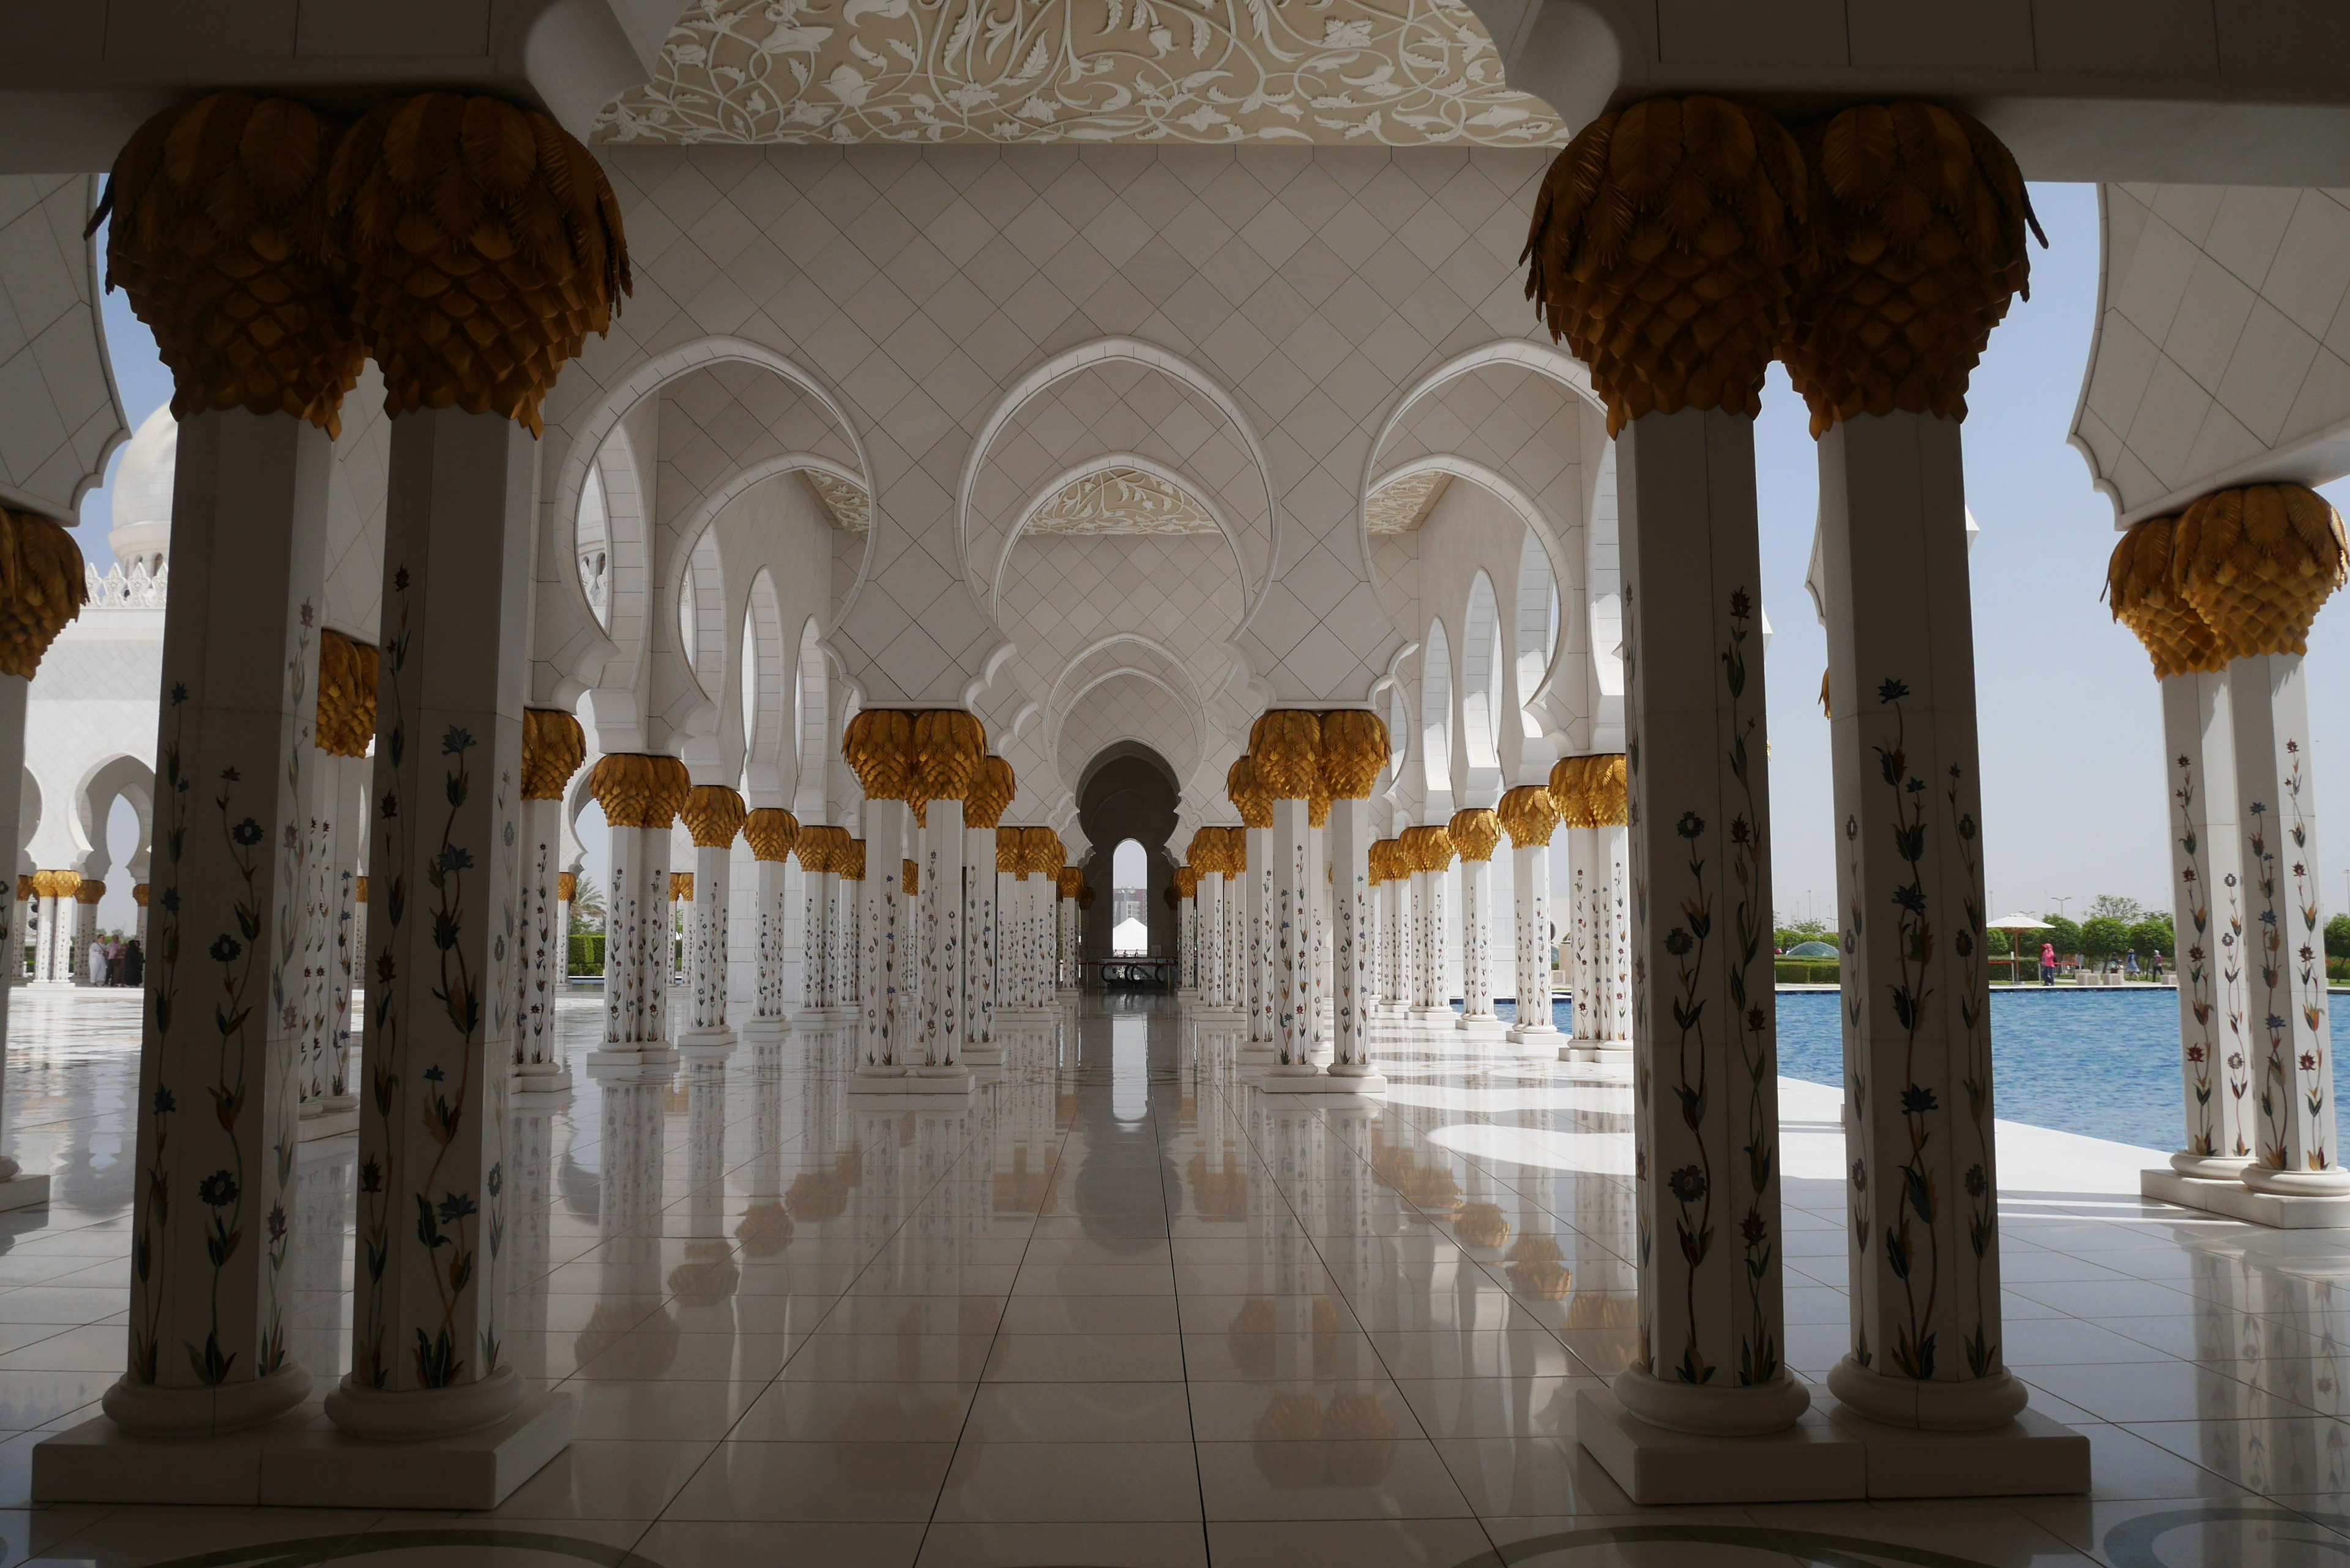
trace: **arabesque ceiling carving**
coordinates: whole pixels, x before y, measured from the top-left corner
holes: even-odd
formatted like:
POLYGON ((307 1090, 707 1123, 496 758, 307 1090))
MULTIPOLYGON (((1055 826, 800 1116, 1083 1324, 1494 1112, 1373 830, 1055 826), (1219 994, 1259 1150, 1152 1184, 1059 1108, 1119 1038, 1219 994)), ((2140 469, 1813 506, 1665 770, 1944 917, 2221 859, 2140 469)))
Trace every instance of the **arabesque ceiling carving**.
POLYGON ((617 99, 598 118, 598 140, 631 142, 759 142, 1162 140, 1222 144, 1270 142, 1545 146, 1564 143, 1565 128, 1545 103, 1508 88, 1492 41, 1461 0, 691 0, 671 33, 652 81, 617 99))
POLYGON ((1046 499, 1031 514, 1024 531, 1036 534, 1072 535, 1184 535, 1216 533, 1216 523, 1201 504, 1184 491, 1148 472, 1127 467, 1114 467, 1083 476, 1046 499))
POLYGON ((1367 531, 1374 535, 1407 533, 1416 529, 1425 521, 1452 477, 1442 471, 1430 470, 1414 473, 1379 488, 1368 499, 1366 509, 1367 531))
POLYGON ((837 526, 848 532, 861 534, 870 530, 871 498, 862 487, 822 470, 801 469, 801 478, 837 526))

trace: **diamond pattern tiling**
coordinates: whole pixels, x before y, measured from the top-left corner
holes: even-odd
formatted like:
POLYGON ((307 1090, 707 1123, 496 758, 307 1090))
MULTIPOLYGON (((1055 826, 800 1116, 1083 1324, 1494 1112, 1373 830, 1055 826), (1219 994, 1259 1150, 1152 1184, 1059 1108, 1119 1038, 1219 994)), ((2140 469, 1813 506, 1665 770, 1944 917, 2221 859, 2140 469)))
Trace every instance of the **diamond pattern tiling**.
POLYGON ((2350 422, 2350 195, 2330 191, 2124 184, 2103 187, 2106 230, 2103 303, 2073 434, 2126 522, 2169 509, 2257 464, 2263 475, 2296 472, 2291 452, 2307 450, 2304 478, 2334 478, 2340 464, 2320 448, 2350 422))
POLYGON ((82 493, 99 481, 109 452, 130 433, 108 367, 97 306, 91 243, 82 233, 93 196, 93 179, 80 175, 0 175, 0 403, 9 414, 0 424, 0 499, 72 524, 82 493))
POLYGON ((390 421, 383 413, 383 389, 380 369, 371 358, 344 402, 329 481, 326 541, 326 624, 364 643, 378 640, 390 421))

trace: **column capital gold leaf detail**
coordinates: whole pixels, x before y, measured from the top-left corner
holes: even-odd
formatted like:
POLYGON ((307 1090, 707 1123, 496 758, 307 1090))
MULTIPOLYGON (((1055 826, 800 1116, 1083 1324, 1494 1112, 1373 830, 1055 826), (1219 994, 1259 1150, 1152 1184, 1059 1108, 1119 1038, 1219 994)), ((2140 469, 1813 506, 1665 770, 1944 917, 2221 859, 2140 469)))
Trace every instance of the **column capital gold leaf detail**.
POLYGON ((2230 655, 2213 629, 2180 591, 2172 569, 2178 515, 2146 518, 2121 535, 2109 559, 2106 596, 2114 619, 2127 627, 2139 639, 2150 657, 2157 678, 2224 669, 2230 655))
POLYGON ((81 878, 75 888, 73 896, 78 903, 93 906, 100 902, 106 891, 106 884, 102 881, 91 878, 81 878))
POLYGON ((867 709, 858 713, 847 724, 842 739, 842 754, 868 800, 912 801, 916 791, 912 715, 901 710, 867 709))
POLYGON ((502 416, 542 434, 540 404, 565 363, 577 355, 589 333, 605 334, 631 282, 619 204, 594 155, 547 116, 489 96, 437 91, 385 102, 360 119, 336 146, 327 179, 326 250, 349 293, 353 323, 384 374, 387 414, 450 408, 502 416))
POLYGON ((2203 497, 2189 506, 2173 529, 2172 576, 2178 594, 2210 626, 2230 658, 2306 652, 2306 634, 2320 607, 2343 584, 2350 558, 2340 516, 2324 498, 2300 483, 2274 483, 2230 488, 2203 497))
POLYGON ((612 826, 640 828, 666 828, 671 826, 692 786, 686 766, 675 757, 633 753, 609 753, 598 760, 590 774, 589 787, 612 826))
POLYGON ((1548 846, 1561 816, 1550 789, 1538 785, 1514 787, 1503 794, 1496 808, 1496 815, 1516 848, 1548 846))
POLYGON ((0 673, 30 680, 62 628, 78 617, 88 597, 86 565, 78 545, 59 524, 37 514, 0 507, 0 673))
POLYGON ((1795 389, 1807 400, 1815 438, 1841 421, 1901 410, 1963 420, 1966 387, 1989 337, 2019 291, 2028 298, 2026 230, 2040 234, 2022 175, 2006 146, 1971 117, 1937 105, 1907 101, 1853 107, 1804 128, 1799 138, 1809 169, 1814 265, 1795 301, 1794 321, 1781 351, 1795 389))
POLYGON ((1591 825, 1596 827, 1627 826, 1628 820, 1628 774, 1625 753, 1602 753, 1590 758, 1586 785, 1591 825))
POLYGON ((140 882, 133 885, 131 895, 135 905, 140 909, 148 908, 151 889, 149 883, 140 882))
POLYGON ((1172 885, 1179 899, 1190 899, 1196 896, 1200 873, 1189 865, 1176 868, 1172 875, 1172 885))
POLYGON ((1368 798, 1391 756, 1389 735, 1383 719, 1367 710, 1343 709, 1326 711, 1320 717, 1320 774, 1325 789, 1330 796, 1351 799, 1368 798))
POLYGON ((913 723, 914 770, 925 800, 965 800, 987 758, 985 728, 974 715, 961 710, 931 710, 915 714, 913 723))
POLYGON ((119 154, 90 228, 108 219, 108 285, 123 286, 134 312, 154 333, 159 356, 173 374, 172 414, 182 420, 209 410, 283 412, 338 435, 340 400, 355 383, 365 356, 328 256, 325 224, 327 174, 343 131, 338 123, 294 100, 223 91, 165 109, 145 122, 119 154))
POLYGON ((1587 828, 1596 826, 1591 815, 1586 783, 1591 758, 1580 756, 1560 758, 1553 766, 1547 786, 1561 824, 1570 828, 1587 828))
POLYGON ((669 877, 669 897, 671 901, 691 901, 693 898, 694 874, 689 871, 672 871, 669 877))
POLYGON ((1690 408, 1757 415, 1764 374, 1786 333, 1808 244, 1809 183, 1800 147, 1783 125, 1746 105, 1713 96, 1649 99, 1601 115, 1578 133, 1544 176, 1522 259, 1530 263, 1526 289, 1552 332, 1589 366, 1614 437, 1632 419, 1690 408))
POLYGON ((1227 774, 1227 795, 1241 815, 1244 829, 1269 829, 1272 825, 1272 797, 1265 786, 1252 755, 1243 753, 1232 765, 1227 774))
POLYGON ((576 899, 577 889, 578 873, 565 871, 557 875, 557 897, 559 902, 569 903, 576 899))
POLYGON ((741 795, 730 787, 720 785, 706 785, 692 787, 678 813, 697 847, 726 847, 732 845, 746 821, 747 810, 741 795))
POLYGON ((1257 778, 1268 799, 1310 799, 1320 784, 1321 723, 1319 714, 1306 710, 1274 709, 1260 715, 1252 727, 1248 752, 1257 778))
POLYGON ((966 829, 984 830, 995 828, 1017 792, 1015 775, 1009 763, 1000 756, 983 756, 963 797, 966 829))
POLYGON ((1463 861, 1491 861, 1503 831, 1497 814, 1490 808, 1469 808, 1454 814, 1447 826, 1447 834, 1463 861))
POLYGON ((525 799, 561 800, 587 753, 584 729, 574 714, 563 710, 527 708, 524 711, 522 791, 525 799))
MULTIPOLYGON (((315 742, 319 750, 340 758, 364 758, 375 732, 380 652, 377 648, 328 627, 320 630, 318 687, 315 742)), ((528 713, 525 710, 525 795, 529 795, 528 743, 528 713)))
POLYGON ((748 812, 743 832, 757 861, 780 863, 787 860, 803 833, 798 821, 790 812, 777 808, 759 808, 748 812))

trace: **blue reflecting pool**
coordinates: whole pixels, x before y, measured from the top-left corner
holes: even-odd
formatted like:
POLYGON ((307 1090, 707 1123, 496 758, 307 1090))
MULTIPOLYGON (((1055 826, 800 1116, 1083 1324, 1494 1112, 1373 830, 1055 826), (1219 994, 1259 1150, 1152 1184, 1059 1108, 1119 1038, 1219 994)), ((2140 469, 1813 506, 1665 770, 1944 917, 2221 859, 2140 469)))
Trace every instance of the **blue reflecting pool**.
MULTIPOLYGON (((2183 1130, 2176 992, 2169 990, 2095 991, 2061 988, 1994 991, 1991 999, 1992 1044, 1996 1078, 1995 1115, 2004 1119, 2167 1151, 2178 1147, 2183 1130)), ((1835 992, 1782 991, 1777 996, 1781 1070, 1785 1076, 1831 1085, 1840 1085, 1842 1049, 1835 992)), ((2337 1063, 2350 1038, 2350 996, 2336 996, 2328 1012, 2337 1063)), ((1568 1028, 1569 1006, 1563 999, 1553 1006, 1557 1028, 1568 1028)))

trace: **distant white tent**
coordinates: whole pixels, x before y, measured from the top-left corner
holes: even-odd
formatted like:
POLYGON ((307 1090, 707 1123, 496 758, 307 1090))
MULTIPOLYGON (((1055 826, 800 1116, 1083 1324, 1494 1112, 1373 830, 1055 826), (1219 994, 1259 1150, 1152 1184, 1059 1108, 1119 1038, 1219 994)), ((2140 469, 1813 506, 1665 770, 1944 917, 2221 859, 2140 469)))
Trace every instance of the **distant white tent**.
POLYGON ((1117 924, 1113 931, 1113 953, 1117 955, 1144 955, 1149 946, 1149 929, 1146 923, 1139 919, 1130 918, 1117 924))

